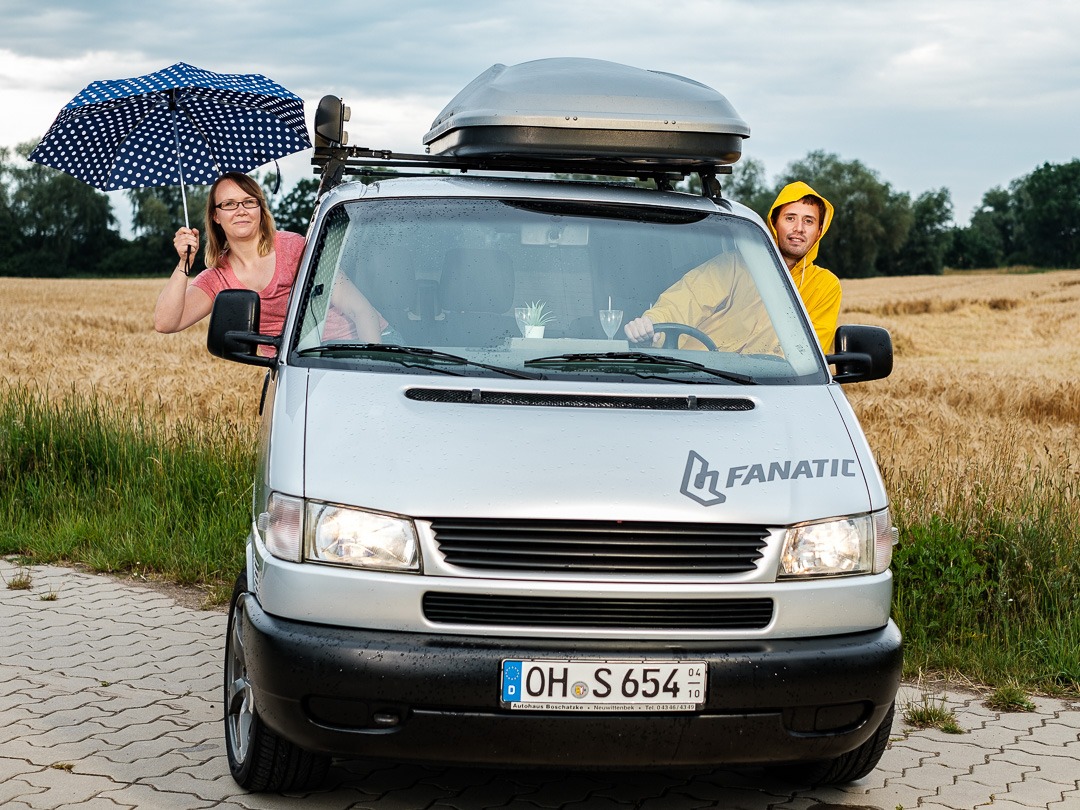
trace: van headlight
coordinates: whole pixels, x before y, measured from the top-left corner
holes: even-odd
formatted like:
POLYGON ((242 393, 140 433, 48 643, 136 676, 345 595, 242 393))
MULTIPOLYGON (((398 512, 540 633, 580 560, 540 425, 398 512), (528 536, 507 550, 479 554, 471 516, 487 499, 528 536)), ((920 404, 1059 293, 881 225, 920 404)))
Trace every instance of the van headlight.
POLYGON ((404 571, 420 571, 418 543, 415 527, 411 520, 388 514, 309 501, 305 523, 306 550, 308 558, 317 561, 377 570, 404 571))
POLYGON ((874 513, 803 524, 789 528, 786 532, 778 573, 779 578, 849 575, 884 572, 890 564, 894 537, 888 508, 874 513))

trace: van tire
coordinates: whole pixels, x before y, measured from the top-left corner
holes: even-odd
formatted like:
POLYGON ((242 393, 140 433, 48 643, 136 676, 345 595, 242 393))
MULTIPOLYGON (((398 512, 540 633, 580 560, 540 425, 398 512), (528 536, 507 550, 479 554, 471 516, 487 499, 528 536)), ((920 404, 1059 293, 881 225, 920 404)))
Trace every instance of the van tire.
POLYGON ((793 763, 782 766, 773 766, 768 769, 776 777, 795 784, 816 786, 845 784, 863 778, 875 769, 887 746, 891 732, 895 709, 895 701, 889 708, 884 718, 872 736, 856 749, 831 760, 808 763, 793 763))
POLYGON ((253 691, 248 677, 242 631, 244 607, 240 597, 247 592, 247 572, 242 572, 237 579, 230 604, 225 650, 224 681, 224 719, 226 748, 230 773, 239 786, 251 792, 291 792, 318 786, 326 778, 331 758, 302 749, 270 730, 259 718, 253 699, 253 691))

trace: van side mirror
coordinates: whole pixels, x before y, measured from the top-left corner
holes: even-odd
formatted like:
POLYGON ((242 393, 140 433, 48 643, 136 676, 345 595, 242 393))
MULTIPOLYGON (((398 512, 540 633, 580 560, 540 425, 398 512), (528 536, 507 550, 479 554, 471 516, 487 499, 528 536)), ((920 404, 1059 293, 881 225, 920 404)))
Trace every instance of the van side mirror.
POLYGON ((258 355, 258 347, 262 344, 278 348, 281 339, 259 334, 260 303, 259 294, 251 290, 225 290, 216 295, 211 313, 207 341, 207 349, 214 356, 243 363, 271 367, 276 365, 278 357, 258 355))
POLYGON ((837 328, 835 335, 835 352, 826 356, 826 361, 837 368, 833 380, 840 383, 862 382, 884 378, 891 374, 893 363, 893 348, 890 334, 885 328, 863 325, 843 325, 837 328))

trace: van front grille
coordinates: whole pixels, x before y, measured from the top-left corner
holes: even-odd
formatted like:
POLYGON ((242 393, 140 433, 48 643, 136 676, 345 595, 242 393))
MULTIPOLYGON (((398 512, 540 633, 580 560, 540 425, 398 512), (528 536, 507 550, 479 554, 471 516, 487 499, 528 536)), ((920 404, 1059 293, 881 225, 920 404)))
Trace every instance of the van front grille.
POLYGON ((434 623, 534 627, 636 629, 756 630, 768 626, 773 614, 773 600, 769 598, 688 599, 597 598, 504 596, 429 592, 423 596, 424 616, 434 623))
POLYGON ((495 520, 438 518, 431 521, 437 544, 447 563, 465 568, 517 571, 586 572, 620 574, 673 574, 678 575, 735 574, 754 570, 768 538, 768 530, 758 525, 666 522, 495 520))

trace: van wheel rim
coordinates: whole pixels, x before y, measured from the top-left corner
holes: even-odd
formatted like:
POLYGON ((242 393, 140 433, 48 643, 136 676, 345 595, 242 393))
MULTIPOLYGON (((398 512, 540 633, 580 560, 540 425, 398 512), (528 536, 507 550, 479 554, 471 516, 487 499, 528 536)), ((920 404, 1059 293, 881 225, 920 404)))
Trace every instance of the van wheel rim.
POLYGON ((238 602, 232 624, 227 661, 227 683, 226 708, 228 724, 228 744, 237 763, 241 765, 246 759, 249 751, 255 715, 251 685, 247 672, 242 629, 244 614, 242 604, 238 602))

